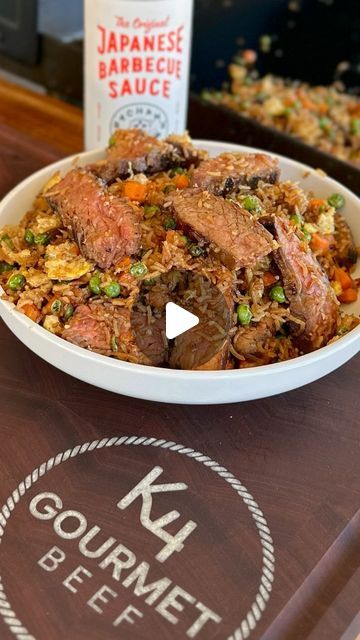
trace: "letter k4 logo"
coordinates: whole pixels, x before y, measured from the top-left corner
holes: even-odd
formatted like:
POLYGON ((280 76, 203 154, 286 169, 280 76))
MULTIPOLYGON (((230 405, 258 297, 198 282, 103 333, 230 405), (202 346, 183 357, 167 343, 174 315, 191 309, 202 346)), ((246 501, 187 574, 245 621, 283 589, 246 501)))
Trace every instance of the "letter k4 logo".
POLYGON ((141 524, 155 535, 166 543, 156 557, 159 562, 164 562, 171 556, 173 552, 180 552, 184 547, 184 542, 195 529, 198 525, 190 519, 174 536, 164 529, 169 524, 179 518, 180 514, 177 510, 173 510, 154 520, 150 519, 152 504, 152 494, 185 490, 189 487, 184 483, 176 483, 152 484, 163 472, 162 467, 156 466, 123 498, 119 501, 117 505, 119 509, 124 510, 130 505, 140 496, 142 497, 142 505, 140 515, 141 524))

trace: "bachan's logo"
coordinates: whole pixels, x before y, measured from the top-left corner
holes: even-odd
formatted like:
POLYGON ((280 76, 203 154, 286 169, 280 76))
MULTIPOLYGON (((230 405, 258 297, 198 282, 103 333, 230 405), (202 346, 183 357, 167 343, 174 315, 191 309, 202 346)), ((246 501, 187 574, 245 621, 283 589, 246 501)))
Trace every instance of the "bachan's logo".
POLYGON ((145 130, 148 134, 158 138, 168 135, 169 131, 169 120, 165 111, 158 106, 145 103, 134 103, 122 107, 116 110, 111 119, 110 124, 110 136, 116 129, 123 128, 139 128, 145 130))
MULTIPOLYGON (((174 500, 176 505, 176 495, 186 492, 189 488, 184 482, 160 482, 165 470, 156 464, 124 495, 114 498, 114 512, 131 512, 135 523, 138 516, 145 535, 153 538, 155 558, 152 564, 135 554, 126 540, 120 541, 104 532, 104 524, 90 524, 84 513, 71 507, 60 491, 39 491, 28 503, 26 511, 36 520, 44 523, 47 538, 50 524, 56 537, 45 553, 35 559, 47 584, 51 578, 51 593, 56 593, 55 579, 68 595, 81 593, 86 588, 85 606, 96 615, 105 616, 104 620, 110 624, 109 630, 120 628, 123 637, 130 625, 142 635, 148 609, 170 625, 165 637, 174 637, 174 627, 181 621, 182 629, 179 637, 202 639, 221 632, 224 616, 199 598, 166 575, 166 562, 190 546, 192 535, 202 529, 195 520, 184 518, 176 507, 159 516, 160 495, 168 494, 167 502, 174 500), (124 607, 124 602, 117 608, 116 602, 124 593, 128 594, 127 600, 134 598, 131 603, 124 607), (187 620, 180 619, 186 607, 187 620), (80 552, 80 561, 75 557, 80 552)), ((52 469, 79 455, 100 449, 132 444, 165 449, 204 465, 209 472, 214 472, 234 490, 243 503, 256 526, 261 545, 262 560, 260 585, 255 600, 231 636, 225 635, 228 640, 248 637, 262 615, 271 594, 274 571, 274 551, 272 539, 265 517, 252 496, 233 474, 204 454, 182 445, 153 438, 130 436, 122 436, 87 442, 54 456, 34 470, 12 493, 0 512, 0 542, 3 542, 5 530, 12 513, 28 490, 52 469)), ((19 619, 7 597, 6 585, 0 575, 0 616, 15 636, 30 640, 44 640, 31 634, 19 619)), ((15 574, 12 567, 7 579, 15 574)), ((58 602, 56 597, 49 602, 58 602)), ((34 548, 38 550, 38 541, 34 548)))

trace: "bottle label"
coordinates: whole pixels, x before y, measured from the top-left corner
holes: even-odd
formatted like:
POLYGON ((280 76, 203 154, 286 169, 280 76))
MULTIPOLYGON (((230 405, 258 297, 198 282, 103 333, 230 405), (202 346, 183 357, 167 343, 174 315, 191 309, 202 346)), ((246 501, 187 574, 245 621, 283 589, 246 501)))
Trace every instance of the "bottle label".
POLYGON ((164 137, 171 133, 183 133, 186 123, 193 0, 85 0, 85 137, 87 149, 106 146, 110 135, 117 128, 140 128, 157 137, 164 137))

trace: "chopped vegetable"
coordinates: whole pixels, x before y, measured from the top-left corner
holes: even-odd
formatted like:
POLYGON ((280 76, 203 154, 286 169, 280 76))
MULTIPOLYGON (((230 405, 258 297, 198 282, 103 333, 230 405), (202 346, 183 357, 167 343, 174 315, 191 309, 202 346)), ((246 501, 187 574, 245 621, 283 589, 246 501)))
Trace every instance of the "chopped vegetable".
POLYGON ((169 173, 170 177, 174 177, 179 174, 183 174, 185 171, 185 169, 181 167, 176 167, 172 169, 171 170, 169 173))
POLYGON ((42 233, 34 236, 34 243, 38 245, 44 246, 48 244, 50 242, 51 236, 49 233, 42 233))
POLYGON ((345 290, 342 294, 338 296, 339 301, 346 304, 348 303, 355 302, 357 299, 357 290, 355 289, 350 288, 345 290))
POLYGON ((338 209, 342 208, 345 204, 345 199, 341 194, 335 193, 334 193, 327 199, 328 204, 336 209, 338 209))
POLYGON ((163 193, 167 194, 168 193, 176 188, 174 184, 172 183, 173 184, 168 184, 164 186, 163 191, 163 193))
POLYGON ((344 269, 337 267, 334 270, 335 280, 339 282, 341 286, 343 291, 349 288, 353 288, 354 286, 354 282, 350 276, 344 269))
POLYGON ((8 234, 4 234, 1 238, 1 240, 10 250, 14 250, 14 244, 8 234))
POLYGON ((174 181, 176 188, 181 189, 187 188, 189 186, 190 182, 190 181, 187 175, 183 174, 179 175, 177 175, 174 180, 174 181))
POLYGON ((166 218, 164 225, 165 230, 172 230, 176 229, 176 221, 174 218, 170 217, 171 218, 166 218))
POLYGON ((311 241, 312 236, 307 229, 303 226, 301 230, 303 235, 304 240, 308 243, 311 241))
POLYGON ((237 314, 238 322, 242 325, 244 326, 249 324, 252 318, 252 313, 249 306, 246 304, 239 304, 237 308, 237 314))
POLYGON ((147 185, 136 181, 129 181, 124 182, 124 195, 133 201, 142 202, 146 199, 147 191, 147 185))
POLYGON ((10 277, 7 282, 7 286, 12 290, 14 291, 19 290, 23 288, 26 282, 26 280, 23 274, 19 273, 16 273, 11 276, 10 277))
POLYGON ((204 254, 204 249, 200 246, 196 244, 191 244, 189 247, 189 252, 192 256, 193 257, 199 257, 204 254))
POLYGON ((279 303, 283 303, 287 300, 286 299, 285 293, 283 287, 280 285, 275 285, 271 290, 269 295, 272 300, 277 302, 279 303))
POLYGON ((110 282, 110 283, 103 287, 103 291, 107 297, 111 298, 115 298, 119 296, 121 292, 121 288, 120 284, 115 281, 110 282))
POLYGON ((114 145, 115 147, 116 141, 116 137, 112 135, 109 139, 108 144, 109 148, 113 147, 114 145))
POLYGON ((360 118, 355 118, 351 120, 350 125, 350 130, 353 135, 360 135, 360 118))
POLYGON ((132 264, 129 270, 130 274, 135 277, 137 278, 141 278, 147 274, 148 270, 147 266, 143 263, 141 262, 137 262, 139 263, 132 264))
POLYGON ((253 196, 249 195, 244 198, 241 203, 244 208, 249 211, 254 211, 258 213, 261 212, 261 207, 259 199, 255 196, 253 196))
POLYGON ((331 285, 334 291, 336 296, 339 297, 342 293, 343 292, 342 289, 340 282, 339 282, 336 280, 335 280, 331 282, 331 285))
POLYGON ((39 309, 34 304, 30 303, 26 303, 21 306, 20 311, 26 315, 28 317, 35 322, 39 322, 41 318, 41 313, 39 309))
POLYGON ((326 200, 324 199, 313 198, 309 200, 309 209, 313 211, 318 209, 322 206, 326 205, 326 200))
POLYGON ((9 264, 3 261, 1 262, 0 263, 0 274, 2 274, 6 272, 10 271, 14 269, 14 265, 9 264))
POLYGON ((35 238, 34 234, 30 229, 26 229, 24 236, 24 239, 27 244, 32 245, 34 242, 34 238, 35 238))
POLYGON ((295 225, 299 227, 300 227, 303 221, 302 217, 301 216, 297 214, 293 214, 290 218, 290 221, 295 225))
POLYGON ((275 283, 277 279, 276 280, 276 276, 269 271, 268 271, 263 274, 263 282, 265 286, 266 287, 267 287, 275 283))
POLYGON ((72 304, 70 303, 66 305, 63 316, 65 321, 69 320, 70 318, 74 313, 74 308, 72 304))
POLYGON ((156 279, 154 278, 149 278, 151 279, 147 279, 143 280, 143 284, 148 287, 153 286, 156 284, 156 279))
POLYGON ((62 307, 62 301, 59 299, 55 299, 52 303, 50 309, 52 314, 57 315, 58 315, 61 313, 62 307))
POLYGON ((145 219, 150 219, 159 211, 159 207, 155 205, 145 205, 144 208, 144 215, 145 219))
POLYGON ((101 285, 100 274, 97 272, 90 278, 89 285, 88 285, 91 292, 95 295, 100 295, 101 293, 101 285))
POLYGON ((111 339, 111 348, 113 352, 117 352, 118 350, 118 344, 116 336, 112 336, 111 339))
POLYGON ((311 238, 310 243, 311 250, 321 255, 323 255, 328 251, 330 246, 330 242, 328 238, 319 234, 315 233, 314 233, 311 238))

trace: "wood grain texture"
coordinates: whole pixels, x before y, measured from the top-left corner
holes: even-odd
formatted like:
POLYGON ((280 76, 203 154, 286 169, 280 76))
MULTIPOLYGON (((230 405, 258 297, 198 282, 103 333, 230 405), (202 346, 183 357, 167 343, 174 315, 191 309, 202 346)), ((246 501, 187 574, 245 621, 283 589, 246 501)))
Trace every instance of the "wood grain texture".
MULTIPOLYGON (((94 388, 70 377, 46 363, 23 346, 1 322, 0 331, 0 396, 1 400, 0 501, 2 505, 19 482, 45 460, 70 447, 95 439, 133 434, 178 442, 202 452, 219 462, 243 482, 263 510, 273 536, 276 560, 275 580, 269 604, 250 637, 256 640, 337 640, 357 615, 360 601, 358 512, 360 497, 359 463, 360 357, 356 357, 339 370, 306 387, 276 397, 235 405, 206 407, 166 405, 139 401, 94 388)), ((84 512, 90 521, 118 538, 120 534, 137 556, 154 564, 155 540, 149 540, 139 526, 139 508, 117 520, 114 498, 125 494, 155 464, 163 467, 169 481, 187 481, 192 496, 177 503, 183 517, 199 519, 197 536, 162 572, 222 615, 225 622, 197 638, 225 639, 240 621, 254 595, 261 570, 258 537, 243 505, 236 501, 225 482, 207 476, 207 470, 171 452, 129 447, 97 452, 65 463, 39 481, 38 490, 58 492, 68 507, 84 512)), ((183 622, 173 626, 137 601, 144 613, 145 626, 111 628, 106 621, 113 619, 89 611, 85 599, 92 594, 89 584, 76 596, 69 593, 56 578, 38 568, 36 561, 52 544, 65 545, 73 568, 79 559, 75 543, 56 538, 51 524, 29 518, 28 499, 24 497, 9 520, 0 549, 0 570, 9 600, 27 628, 36 632, 37 640, 65 638, 71 640, 121 638, 184 638, 191 609, 185 609, 183 622)), ((23 177, 65 153, 80 150, 81 113, 75 109, 2 84, 0 108, 0 195, 23 177), (16 118, 9 105, 19 107, 23 96, 21 117, 16 118)), ((133 600, 121 593, 108 610, 114 616, 133 600)), ((0 638, 7 640, 15 637, 0 619, 0 638)), ((65 564, 58 576, 66 577, 65 564)))

